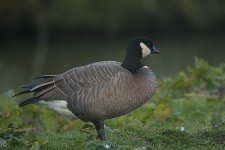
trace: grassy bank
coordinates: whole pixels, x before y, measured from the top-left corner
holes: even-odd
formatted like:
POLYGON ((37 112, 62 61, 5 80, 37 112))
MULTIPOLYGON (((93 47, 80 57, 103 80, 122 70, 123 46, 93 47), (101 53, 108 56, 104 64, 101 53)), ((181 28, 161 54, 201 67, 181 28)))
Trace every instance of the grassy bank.
POLYGON ((183 72, 178 73, 175 77, 160 79, 157 90, 153 98, 146 104, 140 108, 129 114, 121 117, 106 121, 106 129, 107 141, 100 141, 95 139, 96 135, 93 125, 88 123, 84 123, 77 119, 71 118, 66 118, 50 110, 34 105, 27 106, 23 108, 17 108, 15 105, 15 99, 11 98, 15 91, 11 90, 0 96, 0 149, 54 149, 138 149, 142 150, 147 149, 225 149, 225 100, 224 96, 225 76, 225 65, 221 65, 213 67, 203 60, 196 58, 194 66, 188 68, 183 72))

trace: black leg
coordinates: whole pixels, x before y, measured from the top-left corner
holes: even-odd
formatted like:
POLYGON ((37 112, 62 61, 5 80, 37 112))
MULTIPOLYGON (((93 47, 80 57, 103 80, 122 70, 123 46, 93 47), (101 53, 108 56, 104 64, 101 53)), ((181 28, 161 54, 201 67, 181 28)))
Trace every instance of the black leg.
POLYGON ((104 140, 105 139, 104 126, 104 121, 93 121, 93 123, 95 126, 97 133, 97 139, 104 140))

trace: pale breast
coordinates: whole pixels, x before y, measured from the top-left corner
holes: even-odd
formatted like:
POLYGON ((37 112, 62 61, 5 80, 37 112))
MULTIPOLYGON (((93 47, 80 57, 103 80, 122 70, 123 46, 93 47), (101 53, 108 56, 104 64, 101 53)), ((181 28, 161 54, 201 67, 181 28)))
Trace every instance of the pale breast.
POLYGON ((148 101, 152 96, 153 95, 156 88, 157 80, 156 82, 156 77, 153 71, 148 68, 142 68, 135 74, 131 74, 129 78, 125 79, 124 78, 125 82, 120 82, 120 86, 116 90, 116 95, 113 97, 111 97, 110 104, 105 106, 106 110, 106 114, 103 118, 108 119, 120 116, 128 113, 134 110, 142 105, 148 101))
POLYGON ((135 80, 137 84, 136 84, 139 88, 140 93, 142 90, 143 94, 140 94, 144 97, 142 98, 150 99, 154 93, 157 85, 157 81, 156 77, 154 73, 151 69, 146 66, 142 68, 141 68, 135 77, 135 80))

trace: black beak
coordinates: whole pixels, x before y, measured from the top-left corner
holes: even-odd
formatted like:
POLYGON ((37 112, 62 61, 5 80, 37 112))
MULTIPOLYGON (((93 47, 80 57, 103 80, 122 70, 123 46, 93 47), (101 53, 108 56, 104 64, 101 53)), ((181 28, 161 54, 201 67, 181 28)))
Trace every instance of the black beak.
POLYGON ((161 52, 159 50, 154 47, 153 46, 152 54, 159 54, 161 52))

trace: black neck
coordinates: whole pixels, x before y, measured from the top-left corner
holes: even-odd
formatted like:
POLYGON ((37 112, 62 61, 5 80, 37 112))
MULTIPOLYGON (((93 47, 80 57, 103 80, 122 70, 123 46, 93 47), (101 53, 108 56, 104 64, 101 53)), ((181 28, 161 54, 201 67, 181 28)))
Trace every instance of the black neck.
POLYGON ((139 69, 145 65, 141 64, 140 60, 141 59, 136 56, 132 56, 134 57, 127 55, 126 55, 121 65, 121 66, 125 68, 131 72, 134 73, 139 69))

